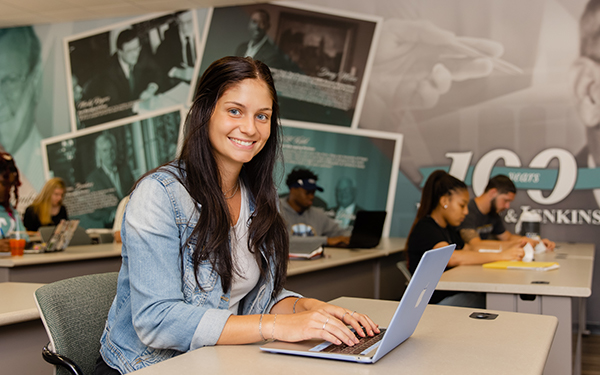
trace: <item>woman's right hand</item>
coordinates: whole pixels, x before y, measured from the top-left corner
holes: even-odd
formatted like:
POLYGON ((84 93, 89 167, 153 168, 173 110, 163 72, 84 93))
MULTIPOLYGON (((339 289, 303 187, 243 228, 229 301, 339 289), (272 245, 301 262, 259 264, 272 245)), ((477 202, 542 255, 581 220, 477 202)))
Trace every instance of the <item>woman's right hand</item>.
POLYGON ((351 311, 335 306, 341 310, 341 315, 339 318, 333 315, 324 308, 306 311, 294 314, 279 314, 276 320, 275 327, 272 331, 275 339, 288 342, 296 342, 311 339, 321 339, 326 340, 334 344, 339 345, 343 342, 347 345, 352 346, 359 342, 355 334, 348 328, 347 324, 358 327, 365 327, 367 332, 380 332, 377 327, 366 315, 351 311))

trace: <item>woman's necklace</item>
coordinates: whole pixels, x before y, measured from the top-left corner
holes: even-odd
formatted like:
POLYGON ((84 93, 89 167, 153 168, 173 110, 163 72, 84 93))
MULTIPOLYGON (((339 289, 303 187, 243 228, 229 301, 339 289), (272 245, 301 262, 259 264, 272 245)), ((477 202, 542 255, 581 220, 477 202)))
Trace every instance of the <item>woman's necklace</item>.
POLYGON ((224 199, 230 199, 234 197, 237 193, 239 186, 239 179, 234 186, 225 192, 223 192, 224 199), (231 191, 234 190, 231 196, 225 196, 231 191))

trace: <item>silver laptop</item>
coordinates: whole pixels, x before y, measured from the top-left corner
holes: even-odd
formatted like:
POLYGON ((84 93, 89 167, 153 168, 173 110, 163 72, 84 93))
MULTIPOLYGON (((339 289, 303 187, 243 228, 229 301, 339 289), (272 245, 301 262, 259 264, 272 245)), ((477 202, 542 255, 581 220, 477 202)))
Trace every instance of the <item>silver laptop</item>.
POLYGON ((68 246, 74 246, 87 245, 91 244, 91 239, 85 231, 85 229, 79 226, 79 220, 63 220, 56 226, 52 226, 40 227, 39 230, 42 241, 47 244, 45 252, 63 251, 68 246))
POLYGON ((441 276, 455 248, 455 244, 427 251, 422 258, 417 267, 387 329, 379 328, 382 332, 374 338, 358 338, 361 342, 352 347, 348 347, 344 344, 338 346, 322 340, 309 340, 298 343, 290 343, 275 341, 259 347, 262 350, 268 352, 297 355, 364 363, 374 363, 380 359, 411 336, 416 328, 441 276), (359 352, 346 353, 347 350, 358 350, 359 352), (368 341, 367 345, 362 343, 368 341))

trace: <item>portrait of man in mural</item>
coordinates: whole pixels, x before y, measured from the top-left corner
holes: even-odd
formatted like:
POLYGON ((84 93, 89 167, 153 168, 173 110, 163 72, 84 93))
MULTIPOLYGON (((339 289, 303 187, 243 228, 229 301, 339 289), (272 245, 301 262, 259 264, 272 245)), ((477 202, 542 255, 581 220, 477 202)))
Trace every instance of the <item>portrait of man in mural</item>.
POLYGON ((340 227, 344 229, 351 230, 354 224, 356 213, 363 209, 356 204, 356 197, 357 193, 356 182, 354 179, 344 176, 339 178, 336 184, 335 189, 336 206, 328 210, 328 214, 333 217, 340 227))
MULTIPOLYGON (((573 89, 577 111, 585 128, 586 145, 576 154, 578 168, 596 168, 600 166, 600 0, 589 0, 580 20, 580 56, 575 62, 573 68, 573 89)), ((593 194, 596 202, 600 207, 600 189, 594 189, 593 194)))
POLYGON ((92 214, 93 218, 102 222, 104 227, 111 227, 114 221, 115 209, 119 201, 126 196, 133 185, 135 180, 129 167, 126 162, 118 163, 117 154, 117 142, 115 136, 109 132, 103 132, 94 140, 95 147, 96 169, 91 172, 86 178, 87 182, 91 184, 90 192, 101 191, 105 191, 107 196, 114 196, 113 205, 108 206, 98 210, 92 214))
MULTIPOLYGON (((42 138, 38 129, 35 116, 39 92, 38 84, 41 76, 40 56, 41 52, 40 42, 32 27, 0 28, 0 84, 0 147, 13 155, 21 172, 21 179, 23 184, 20 190, 21 199, 30 199, 35 193, 35 188, 44 184, 40 144, 42 138)), ((27 206, 26 203, 19 206, 27 206)))
POLYGON ((235 56, 250 56, 265 63, 271 68, 285 68, 287 63, 285 58, 277 46, 273 42, 267 34, 271 26, 270 15, 265 9, 256 9, 251 15, 248 24, 248 30, 249 40, 240 44, 236 49, 235 56))

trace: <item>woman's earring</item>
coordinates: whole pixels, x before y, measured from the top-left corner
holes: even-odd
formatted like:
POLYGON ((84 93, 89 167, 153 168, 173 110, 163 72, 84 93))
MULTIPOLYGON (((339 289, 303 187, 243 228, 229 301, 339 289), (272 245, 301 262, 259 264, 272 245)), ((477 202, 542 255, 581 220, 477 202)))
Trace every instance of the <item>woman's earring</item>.
POLYGON ((446 205, 444 205, 444 209, 447 209, 448 206, 446 205))

